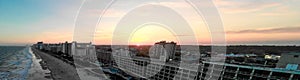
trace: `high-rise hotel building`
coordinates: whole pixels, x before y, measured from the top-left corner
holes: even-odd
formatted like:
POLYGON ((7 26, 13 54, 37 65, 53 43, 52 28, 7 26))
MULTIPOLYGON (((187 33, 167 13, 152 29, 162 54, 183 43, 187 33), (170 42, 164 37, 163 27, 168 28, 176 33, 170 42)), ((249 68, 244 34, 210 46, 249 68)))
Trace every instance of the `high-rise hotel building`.
POLYGON ((175 58, 175 54, 176 44, 175 42, 171 42, 162 41, 155 43, 153 47, 151 48, 149 52, 151 53, 149 54, 152 58, 156 58, 157 60, 157 58, 163 61, 167 60, 168 61, 169 61, 175 58))

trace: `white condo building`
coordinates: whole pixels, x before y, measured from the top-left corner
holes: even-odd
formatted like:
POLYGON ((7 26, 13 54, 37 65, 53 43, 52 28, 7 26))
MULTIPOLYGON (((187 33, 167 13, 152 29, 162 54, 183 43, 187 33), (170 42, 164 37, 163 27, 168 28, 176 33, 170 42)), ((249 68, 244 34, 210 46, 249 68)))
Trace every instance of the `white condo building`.
POLYGON ((96 52, 94 44, 93 46, 92 43, 82 43, 72 42, 72 48, 71 50, 73 57, 77 57, 81 59, 88 59, 90 61, 94 61, 98 60, 96 58, 96 52))

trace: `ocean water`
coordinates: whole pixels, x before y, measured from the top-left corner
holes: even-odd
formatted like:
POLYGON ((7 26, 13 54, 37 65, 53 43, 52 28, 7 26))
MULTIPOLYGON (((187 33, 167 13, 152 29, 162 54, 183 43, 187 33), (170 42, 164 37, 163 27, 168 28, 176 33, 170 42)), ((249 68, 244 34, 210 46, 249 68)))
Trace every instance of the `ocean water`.
POLYGON ((26 79, 28 75, 29 69, 31 68, 32 60, 32 54, 30 52, 30 47, 8 46, 0 46, 0 80, 26 80, 26 79))

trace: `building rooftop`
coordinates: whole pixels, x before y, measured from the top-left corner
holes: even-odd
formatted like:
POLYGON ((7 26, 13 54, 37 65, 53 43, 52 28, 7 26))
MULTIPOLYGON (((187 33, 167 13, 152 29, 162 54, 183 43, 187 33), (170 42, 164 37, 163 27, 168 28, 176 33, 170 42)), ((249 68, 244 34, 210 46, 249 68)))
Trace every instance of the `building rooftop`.
POLYGON ((266 71, 279 72, 287 73, 296 74, 300 74, 300 70, 289 70, 282 68, 270 68, 262 67, 248 66, 241 65, 229 64, 225 63, 211 62, 202 62, 205 63, 214 64, 221 65, 230 66, 244 68, 251 69, 262 70, 266 71))
POLYGON ((300 55, 300 53, 294 52, 290 52, 292 53, 284 53, 282 54, 294 55, 300 55))

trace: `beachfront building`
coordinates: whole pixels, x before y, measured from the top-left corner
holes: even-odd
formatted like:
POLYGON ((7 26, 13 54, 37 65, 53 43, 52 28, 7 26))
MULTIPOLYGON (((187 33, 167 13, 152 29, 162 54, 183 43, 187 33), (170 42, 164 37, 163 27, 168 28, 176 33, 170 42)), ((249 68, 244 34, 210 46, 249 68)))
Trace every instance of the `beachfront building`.
POLYGON ((175 42, 171 42, 162 41, 155 43, 152 50, 149 51, 152 51, 150 55, 154 58, 158 58, 162 60, 161 61, 167 60, 168 61, 173 60, 171 59, 175 59, 175 54, 176 44, 175 42))
POLYGON ((112 51, 111 46, 99 46, 101 47, 98 46, 96 51, 97 55, 97 57, 99 61, 100 62, 104 64, 106 65, 104 66, 110 66, 111 64, 112 62, 113 64, 113 60, 111 52, 112 51))
POLYGON ((37 44, 35 46, 36 48, 42 50, 40 49, 44 49, 44 45, 43 42, 37 42, 37 44))
POLYGON ((64 43, 62 43, 62 51, 66 56, 71 57, 72 57, 72 43, 68 43, 67 41, 64 43))
POLYGON ((72 48, 71 52, 73 56, 73 57, 77 57, 77 59, 84 59, 90 61, 94 61, 98 60, 96 58, 96 52, 94 44, 93 46, 91 42, 89 43, 78 43, 74 41, 73 43, 72 41, 72 48))
MULTIPOLYGON (((75 42, 70 43, 66 42, 64 43, 52 44, 43 44, 44 47, 42 48, 46 51, 49 51, 62 56, 67 57, 65 56, 70 57, 77 57, 77 59, 85 59, 90 61, 94 61, 98 60, 96 58, 96 53, 95 46, 90 43, 78 43, 74 41, 75 42)), ((43 43, 41 43, 39 44, 34 44, 37 46, 41 44, 43 43)))
POLYGON ((62 45, 64 44, 60 43, 58 44, 43 44, 45 45, 44 50, 53 52, 54 53, 61 53, 63 49, 62 50, 63 46, 62 45))

